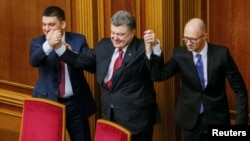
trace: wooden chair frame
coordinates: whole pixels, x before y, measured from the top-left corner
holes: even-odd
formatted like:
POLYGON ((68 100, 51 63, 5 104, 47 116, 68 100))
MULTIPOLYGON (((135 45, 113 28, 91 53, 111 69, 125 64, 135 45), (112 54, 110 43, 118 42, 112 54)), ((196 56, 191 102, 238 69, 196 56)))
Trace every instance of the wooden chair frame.
POLYGON ((130 131, 124 127, 114 122, 104 119, 98 119, 96 123, 96 124, 101 123, 114 127, 123 132, 128 135, 127 136, 127 138, 128 136, 127 141, 131 141, 131 137, 132 135, 131 131, 130 131))

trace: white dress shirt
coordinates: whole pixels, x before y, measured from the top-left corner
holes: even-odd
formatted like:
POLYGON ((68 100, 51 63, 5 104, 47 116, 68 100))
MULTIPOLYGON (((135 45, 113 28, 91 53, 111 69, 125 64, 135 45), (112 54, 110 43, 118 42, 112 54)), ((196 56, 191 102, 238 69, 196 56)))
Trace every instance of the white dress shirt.
MULTIPOLYGON (((119 50, 117 47, 113 53, 111 61, 109 65, 109 68, 105 78, 104 77, 104 81, 105 83, 111 79, 113 74, 113 69, 115 61, 119 55, 119 50)), ((128 46, 122 49, 123 51, 123 57, 126 51, 128 46)))

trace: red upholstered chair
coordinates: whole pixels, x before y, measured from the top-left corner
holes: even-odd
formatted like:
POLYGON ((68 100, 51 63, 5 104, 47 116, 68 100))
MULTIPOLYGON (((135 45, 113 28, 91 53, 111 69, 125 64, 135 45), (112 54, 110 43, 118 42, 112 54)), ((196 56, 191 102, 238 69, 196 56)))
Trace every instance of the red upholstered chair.
POLYGON ((19 141, 64 141, 65 139, 65 106, 59 103, 50 100, 39 98, 30 98, 24 100, 22 118, 21 128, 19 141))
POLYGON ((95 141, 131 141, 131 132, 127 129, 118 124, 108 120, 102 119, 98 119, 96 123, 96 124, 95 141))

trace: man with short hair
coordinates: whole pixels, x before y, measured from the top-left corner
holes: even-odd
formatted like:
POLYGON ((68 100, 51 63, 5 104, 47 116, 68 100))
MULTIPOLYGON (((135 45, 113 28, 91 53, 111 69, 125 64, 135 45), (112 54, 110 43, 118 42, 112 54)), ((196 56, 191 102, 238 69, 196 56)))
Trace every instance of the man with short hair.
POLYGON ((39 70, 39 77, 34 88, 32 96, 35 97, 49 99, 64 104, 66 107, 66 127, 70 137, 71 141, 91 141, 90 127, 89 126, 88 118, 98 110, 96 106, 89 86, 83 73, 83 68, 91 72, 95 72, 95 66, 91 67, 85 66, 81 68, 74 68, 73 66, 64 63, 60 61, 54 50, 55 47, 61 46, 66 47, 70 47, 69 49, 77 53, 85 52, 88 48, 85 36, 80 34, 65 31, 66 23, 64 11, 60 8, 56 6, 48 6, 44 11, 42 15, 42 27, 44 35, 38 37, 31 40, 30 45, 30 63, 33 67, 37 67, 39 70))
MULTIPOLYGON (((115 122, 123 126, 132 132, 132 141, 152 141, 154 125, 160 122, 160 116, 158 106, 156 102, 156 93, 154 89, 154 85, 147 67, 146 65, 147 59, 146 57, 144 40, 138 39, 135 35, 136 22, 134 17, 127 11, 120 10, 113 15, 111 19, 111 34, 110 38, 103 38, 94 49, 90 49, 87 53, 76 54, 65 47, 55 47, 57 53, 62 60, 76 67, 83 67, 86 65, 91 65, 96 66, 96 78, 100 86, 100 90, 102 106, 102 111, 104 118, 115 122)), ((160 46, 156 42, 155 35, 152 30, 145 31, 145 36, 147 36, 147 43, 160 46)))

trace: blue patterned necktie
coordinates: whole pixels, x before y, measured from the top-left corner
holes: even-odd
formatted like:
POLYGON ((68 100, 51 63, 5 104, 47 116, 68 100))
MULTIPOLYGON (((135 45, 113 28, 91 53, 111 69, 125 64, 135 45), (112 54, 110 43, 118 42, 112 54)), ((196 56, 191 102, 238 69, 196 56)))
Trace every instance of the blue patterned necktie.
MULTIPOLYGON (((202 59, 200 54, 197 54, 196 56, 197 60, 196 64, 196 68, 200 81, 202 88, 203 91, 205 88, 205 82, 204 77, 203 64, 202 59)), ((200 113, 203 113, 204 109, 203 110, 203 105, 201 102, 200 113)))

